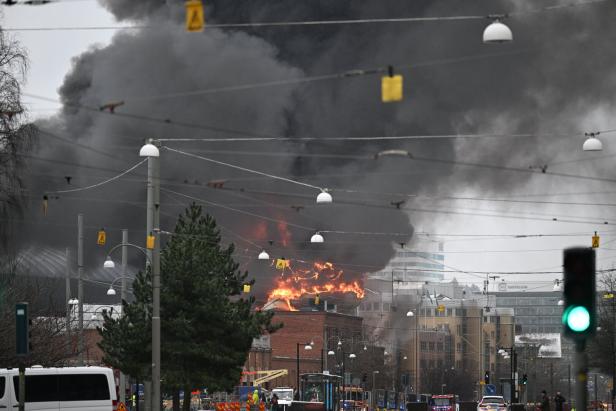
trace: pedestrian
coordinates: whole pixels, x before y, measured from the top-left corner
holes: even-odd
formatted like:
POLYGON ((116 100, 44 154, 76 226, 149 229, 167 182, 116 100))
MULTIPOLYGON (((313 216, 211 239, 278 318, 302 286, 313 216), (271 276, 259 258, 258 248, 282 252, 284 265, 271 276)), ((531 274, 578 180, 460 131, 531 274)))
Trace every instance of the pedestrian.
POLYGON ((544 390, 542 390, 541 394, 542 394, 540 402, 540 410, 543 411, 550 411, 550 403, 549 398, 546 391, 544 390))
POLYGON ((558 390, 554 398, 555 407, 555 411, 564 411, 564 407, 563 406, 566 401, 566 400, 563 395, 562 397, 560 390, 559 392, 558 390))
POLYGON ((257 389, 255 389, 252 396, 252 401, 253 405, 257 405, 258 407, 259 401, 259 393, 257 389))
POLYGON ((271 411, 278 411, 278 398, 277 394, 274 393, 271 399, 271 411))

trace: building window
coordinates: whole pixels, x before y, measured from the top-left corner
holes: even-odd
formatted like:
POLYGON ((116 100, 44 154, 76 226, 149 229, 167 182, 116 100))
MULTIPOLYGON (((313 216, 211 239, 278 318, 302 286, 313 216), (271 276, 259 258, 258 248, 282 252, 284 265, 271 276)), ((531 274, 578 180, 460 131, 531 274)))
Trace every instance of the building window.
POLYGON ((437 342, 436 347, 438 352, 442 352, 444 350, 444 346, 442 342, 437 342))
POLYGON ((435 343, 433 342, 429 342, 429 351, 435 351, 435 343))
POLYGON ((383 311, 385 312, 389 312, 390 310, 390 303, 383 303, 383 311))
POLYGON ((446 310, 446 314, 449 318, 450 317, 453 315, 453 309, 449 308, 447 308, 446 310))
POLYGON ((462 333, 462 327, 459 323, 456 327, 456 332, 459 337, 462 333))
POLYGON ((421 368, 424 369, 428 368, 427 367, 427 363, 425 359, 421 359, 420 364, 421 364, 421 368))
POLYGON ((420 345, 421 347, 421 351, 425 352, 426 350, 427 352, 428 346, 426 341, 422 341, 420 345))
POLYGON ((439 358, 437 361, 437 367, 440 369, 442 369, 443 365, 443 360, 439 358))
POLYGON ((456 346, 456 351, 460 353, 464 351, 462 349, 462 345, 461 343, 457 343, 456 346))

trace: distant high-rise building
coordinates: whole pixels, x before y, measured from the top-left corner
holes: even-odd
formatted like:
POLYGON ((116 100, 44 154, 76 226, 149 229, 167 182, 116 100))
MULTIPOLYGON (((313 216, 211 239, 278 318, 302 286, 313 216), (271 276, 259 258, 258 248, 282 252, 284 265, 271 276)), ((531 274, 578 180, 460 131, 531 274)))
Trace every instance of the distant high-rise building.
POLYGON ((386 267, 378 272, 370 274, 367 279, 371 280, 391 281, 398 282, 436 282, 444 280, 444 263, 445 257, 443 253, 443 243, 441 242, 416 240, 411 248, 400 248, 396 249, 395 254, 386 267))

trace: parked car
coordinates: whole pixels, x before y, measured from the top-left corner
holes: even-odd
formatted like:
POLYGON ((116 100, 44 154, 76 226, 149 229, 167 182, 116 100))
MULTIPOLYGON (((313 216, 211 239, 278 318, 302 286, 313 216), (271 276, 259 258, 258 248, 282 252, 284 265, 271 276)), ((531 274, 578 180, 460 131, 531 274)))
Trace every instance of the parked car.
POLYGON ((483 396, 477 407, 477 411, 507 411, 508 408, 503 396, 483 396))

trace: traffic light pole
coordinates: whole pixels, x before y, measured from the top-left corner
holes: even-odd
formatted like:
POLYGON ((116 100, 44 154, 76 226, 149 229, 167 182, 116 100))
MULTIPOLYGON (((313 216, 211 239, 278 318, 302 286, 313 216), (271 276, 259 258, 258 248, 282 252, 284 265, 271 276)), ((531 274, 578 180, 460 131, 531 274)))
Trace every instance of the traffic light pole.
POLYGON ((588 361, 587 354, 585 350, 585 341, 576 341, 576 348, 574 365, 575 369, 575 407, 576 411, 587 411, 587 377, 588 361))

